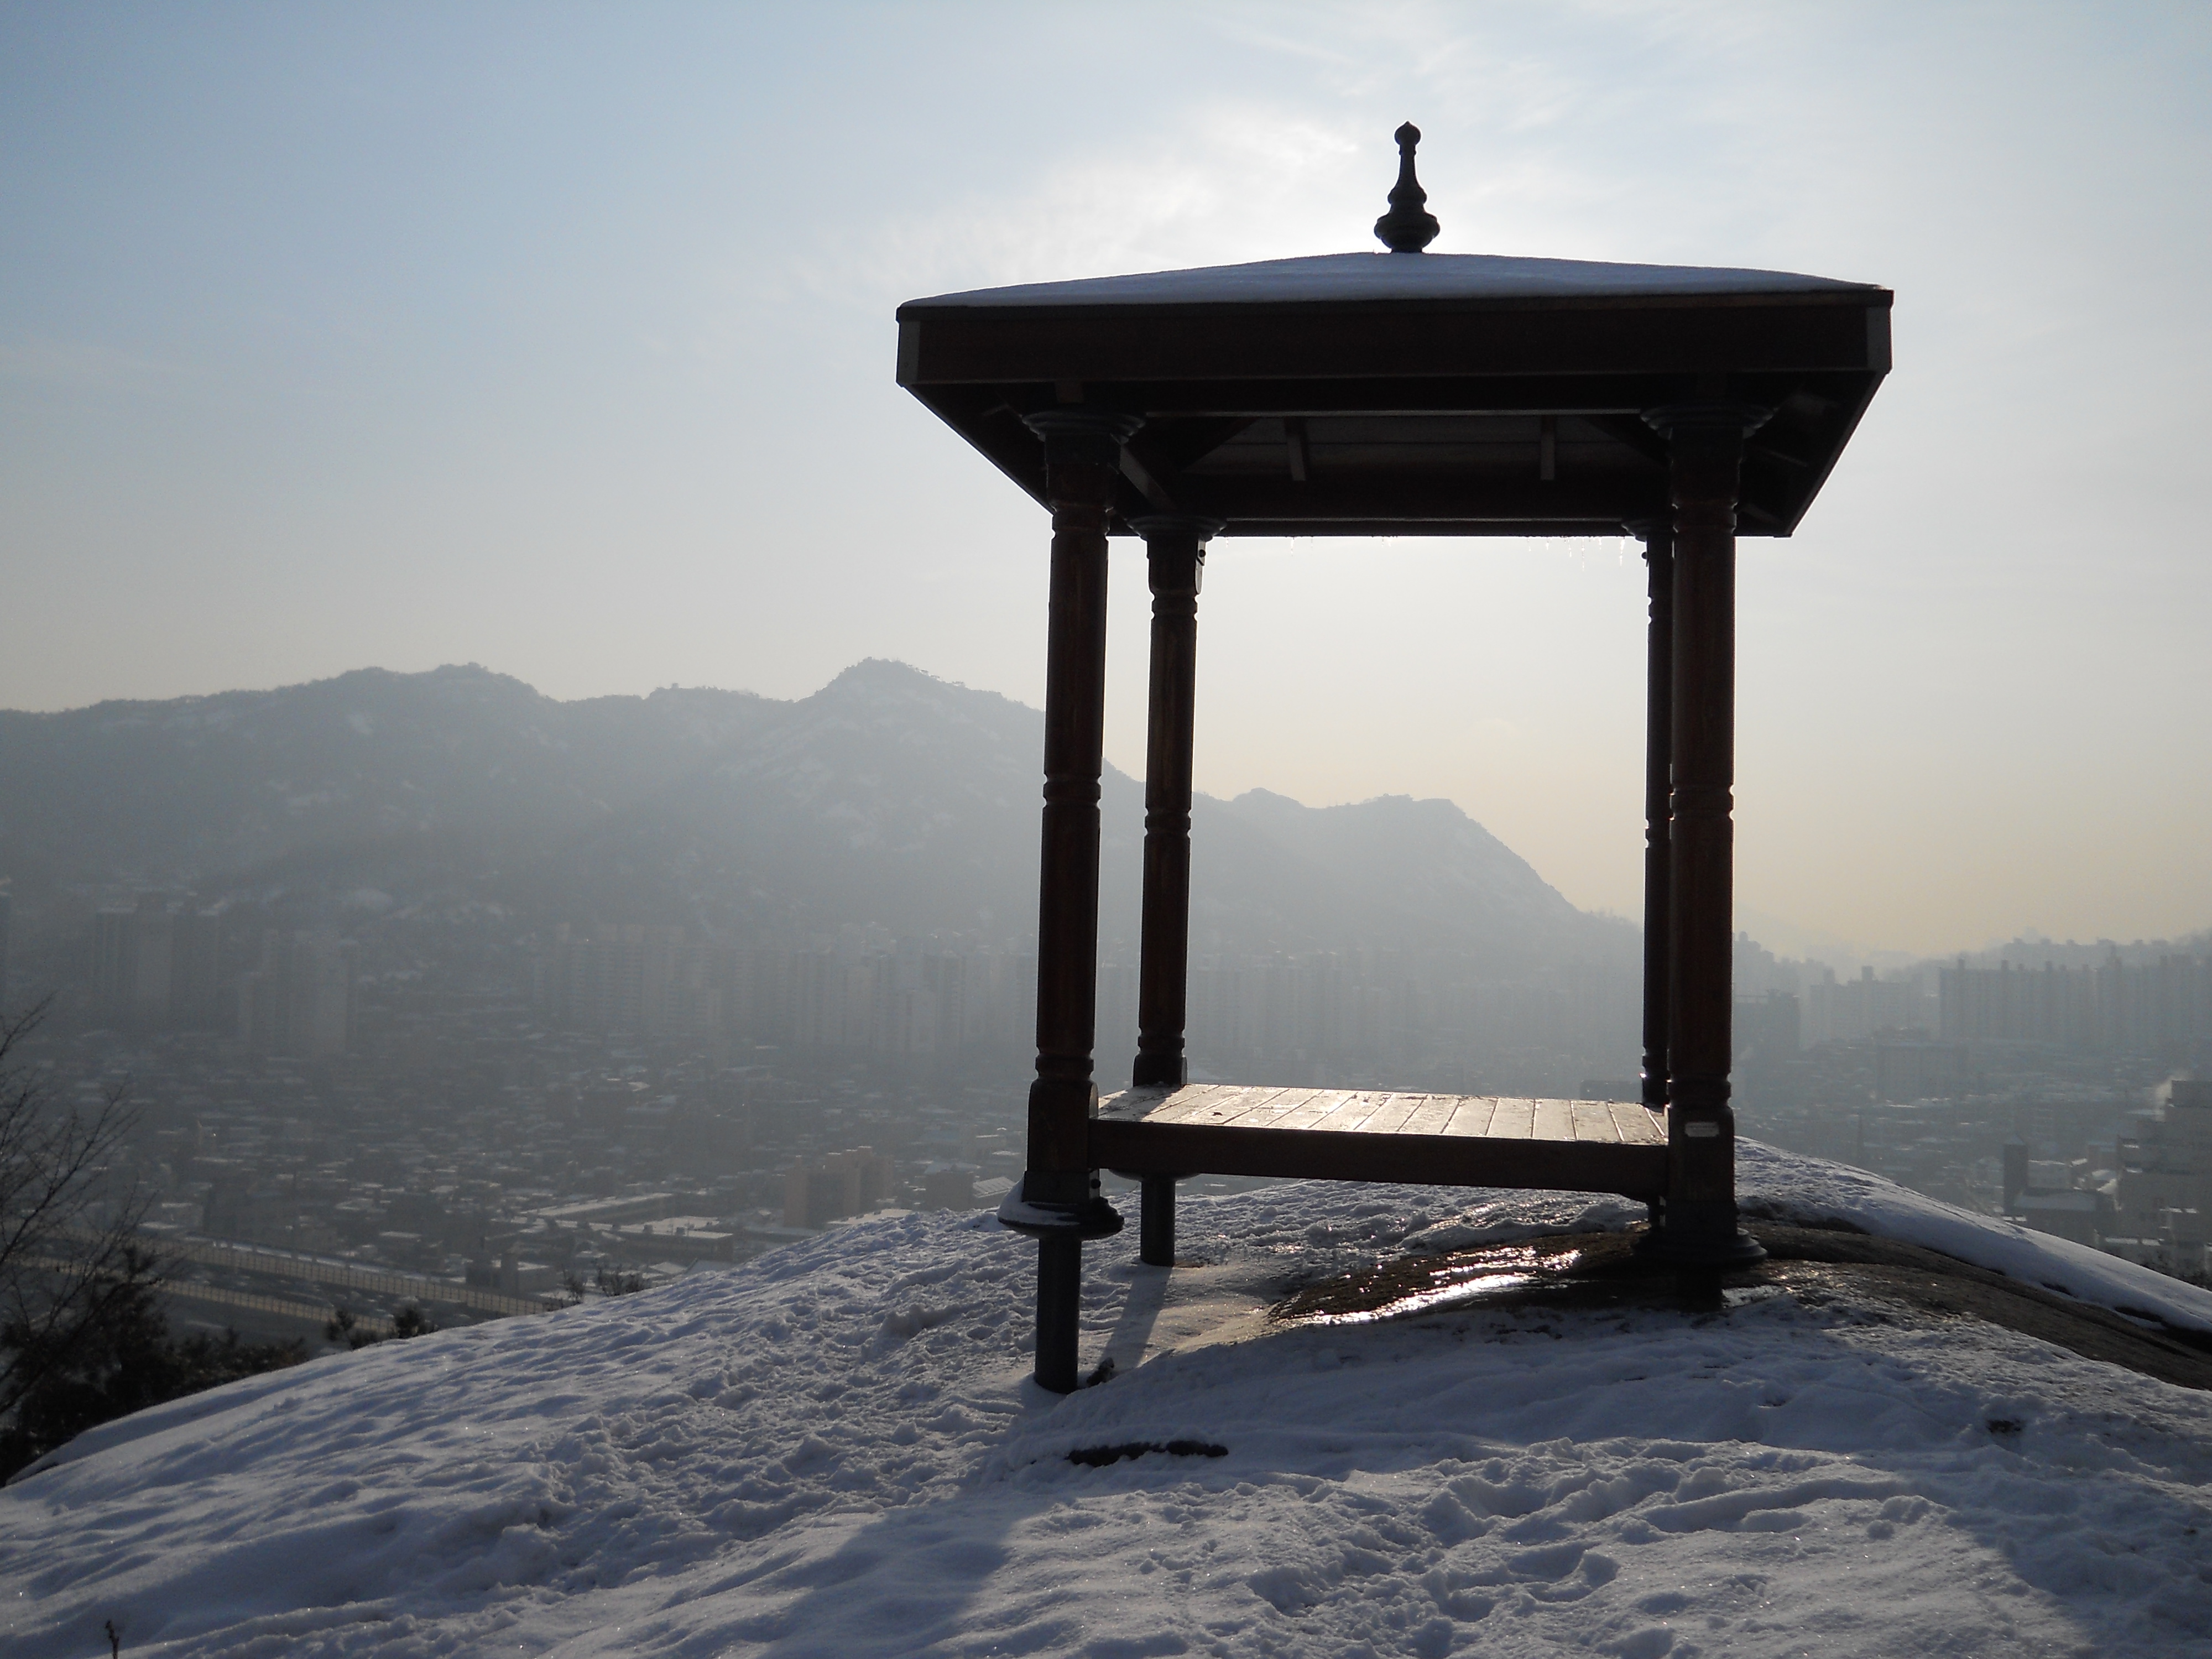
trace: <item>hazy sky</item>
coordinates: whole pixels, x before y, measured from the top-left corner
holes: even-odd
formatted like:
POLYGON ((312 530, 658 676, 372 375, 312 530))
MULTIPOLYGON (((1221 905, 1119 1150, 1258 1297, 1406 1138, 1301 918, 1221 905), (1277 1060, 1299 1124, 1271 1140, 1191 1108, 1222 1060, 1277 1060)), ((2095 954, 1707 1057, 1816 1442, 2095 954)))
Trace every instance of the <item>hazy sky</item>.
MULTIPOLYGON (((1364 248, 1392 174, 1391 129, 1415 118, 1442 251, 1780 267, 1893 287, 1897 368, 1796 538, 1742 544, 1738 850, 1745 911, 1874 945, 1941 951, 2039 928, 2054 936, 2169 936, 2212 923, 2212 5, 1267 4, 3 6, 0 27, 0 705, 40 709, 477 660, 562 697, 702 683, 799 696, 870 654, 1040 702, 1047 532, 1042 514, 892 384, 896 303, 963 287, 1364 248)), ((1216 544, 1202 606, 1199 786, 1218 793, 1262 785, 1317 804, 1391 793, 1450 796, 1584 906, 1638 908, 1643 578, 1632 549, 1609 542, 1225 542, 1216 544)), ((1142 771, 1142 557, 1117 543, 1111 757, 1142 771)))

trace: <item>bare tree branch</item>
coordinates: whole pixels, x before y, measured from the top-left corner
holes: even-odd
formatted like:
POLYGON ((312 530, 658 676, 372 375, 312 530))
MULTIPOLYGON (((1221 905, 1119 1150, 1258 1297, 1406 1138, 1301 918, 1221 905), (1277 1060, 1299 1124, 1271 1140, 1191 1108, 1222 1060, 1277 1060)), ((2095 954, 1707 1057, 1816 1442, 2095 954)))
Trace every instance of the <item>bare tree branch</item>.
POLYGON ((51 1101, 40 1077, 20 1060, 21 1046, 44 1019, 50 1004, 43 1002, 0 1026, 0 1420, 4 1420, 43 1378, 68 1365, 105 1317, 161 1275, 161 1263, 137 1231, 148 1203, 137 1190, 111 1191, 109 1167, 137 1123, 126 1085, 117 1085, 90 1111, 51 1101))

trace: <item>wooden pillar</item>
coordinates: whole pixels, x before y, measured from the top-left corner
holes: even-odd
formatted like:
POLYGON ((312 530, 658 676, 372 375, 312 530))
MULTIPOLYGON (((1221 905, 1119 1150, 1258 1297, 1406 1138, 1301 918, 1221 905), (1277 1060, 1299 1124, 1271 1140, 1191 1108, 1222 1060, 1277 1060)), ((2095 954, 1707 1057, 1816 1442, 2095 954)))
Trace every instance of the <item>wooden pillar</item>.
MULTIPOLYGON (((1194 726, 1195 627, 1206 542, 1221 528, 1219 520, 1164 513, 1134 519, 1132 526, 1146 538, 1152 607, 1139 1008, 1139 1048, 1131 1074, 1134 1087, 1180 1088, 1187 1080, 1186 1054, 1192 771, 1194 726)), ((1141 1185, 1140 1259, 1148 1264, 1171 1267, 1174 1259, 1174 1173, 1146 1174, 1141 1185)))
POLYGON ((1647 716, 1644 870, 1642 1103, 1653 1109, 1663 1109, 1667 1097, 1670 994, 1669 836, 1672 728, 1673 532, 1670 526, 1645 523, 1630 527, 1644 539, 1648 581, 1647 716))
POLYGON ((1131 1074, 1137 1087, 1179 1087, 1187 1080, 1185 1059, 1196 615, 1206 541, 1220 528, 1218 521, 1181 514, 1158 514, 1136 519, 1132 524, 1146 540, 1152 608, 1139 1012, 1139 1051, 1131 1074))
POLYGON ((1048 498, 1053 514, 1037 954, 1036 1075, 1030 1091, 1026 1166, 1022 1185, 1000 1212, 1003 1219, 1040 1237, 1036 1379, 1044 1388, 1064 1393, 1076 1387, 1081 1241, 1120 1231, 1121 1219, 1103 1200, 1089 1156, 1088 1123, 1097 1104, 1093 1079, 1099 836, 1107 605, 1107 518, 1121 442, 1142 422, 1136 417, 1079 406, 1052 409, 1029 418, 1029 425, 1044 441, 1048 498))
POLYGON ((1717 1267, 1757 1259, 1764 1252, 1738 1227, 1734 1185, 1734 1115, 1730 1105, 1735 511, 1744 436, 1759 424, 1765 412, 1719 404, 1663 410, 1645 417, 1668 438, 1673 525, 1669 820, 1668 834, 1668 1168, 1667 1188, 1649 1244, 1656 1254, 1682 1265, 1717 1267))

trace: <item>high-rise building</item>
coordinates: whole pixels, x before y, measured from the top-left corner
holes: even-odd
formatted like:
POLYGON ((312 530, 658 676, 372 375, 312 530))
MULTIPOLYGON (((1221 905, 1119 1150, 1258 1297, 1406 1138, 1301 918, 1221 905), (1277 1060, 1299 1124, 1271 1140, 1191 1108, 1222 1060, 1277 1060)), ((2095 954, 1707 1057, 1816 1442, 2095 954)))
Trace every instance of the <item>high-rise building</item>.
POLYGON ((787 1226, 816 1227, 872 1209, 890 1195, 894 1180, 894 1164, 888 1156, 863 1146, 795 1163, 786 1173, 784 1223, 787 1226))
POLYGON ((167 896, 156 893, 141 894, 135 905, 106 907, 94 915, 91 981, 95 1017, 124 1029, 148 1029, 168 1024, 173 923, 167 896))
POLYGON ((1876 980, 1872 967, 1864 967, 1856 978, 1838 981, 1831 971, 1808 987, 1804 1012, 1805 1040, 1811 1043, 1862 1040, 1881 1033, 1925 1030, 1934 1023, 1935 1012, 1916 978, 1876 980))
POLYGON ((197 908, 187 904, 172 918, 169 951, 168 1024, 181 1029, 216 1029, 224 1026, 222 947, 227 907, 197 908))
POLYGON ((2063 965, 2046 960, 2039 969, 2005 961, 1994 969, 1968 967, 1965 957, 1941 974, 1942 1032, 1947 1041, 2031 1042, 2070 1048, 2151 1054, 2186 1048, 2212 1037, 2212 961, 2188 955, 2166 955, 2149 962, 2124 963, 2116 952, 2102 963, 2063 965))
POLYGON ((540 951, 536 967, 539 1003, 556 1023, 605 1032, 694 1032, 717 1030, 723 1025, 725 992, 713 953, 690 940, 681 927, 631 924, 599 924, 587 927, 560 927, 549 949, 540 951))
POLYGON ((260 964, 240 981, 237 1031, 240 1040, 257 1051, 307 1058, 326 1057, 345 1053, 352 1044, 353 948, 331 931, 282 932, 272 930, 264 933, 260 964))
POLYGON ((189 902, 175 907, 166 895, 148 892, 131 906, 106 907, 94 915, 92 944, 91 988, 94 1018, 118 1027, 131 1030, 210 1028, 222 1024, 222 940, 225 908, 198 909, 189 902))

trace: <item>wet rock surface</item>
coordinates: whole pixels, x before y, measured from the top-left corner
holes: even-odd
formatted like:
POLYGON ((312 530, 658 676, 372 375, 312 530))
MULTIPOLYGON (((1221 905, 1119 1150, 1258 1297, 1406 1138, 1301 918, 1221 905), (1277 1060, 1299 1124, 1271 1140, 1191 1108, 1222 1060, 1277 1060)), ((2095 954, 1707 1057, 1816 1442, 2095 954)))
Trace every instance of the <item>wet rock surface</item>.
POLYGON ((1847 1226, 1809 1227, 1754 1221, 1748 1229, 1769 1254, 1763 1263, 1723 1274, 1685 1272, 1649 1261, 1637 1253, 1640 1231, 1552 1234, 1484 1248, 1429 1255, 1408 1254, 1304 1285, 1273 1305, 1269 1316, 1284 1324, 1339 1325, 1480 1309, 1500 1310, 1674 1307, 1691 1314, 1720 1313, 1780 1293, 1814 1309, 1848 1302, 1874 1316, 1973 1317, 2162 1381, 2212 1390, 2212 1340, 2145 1316, 2100 1308, 1923 1248, 1870 1235, 1847 1226))

